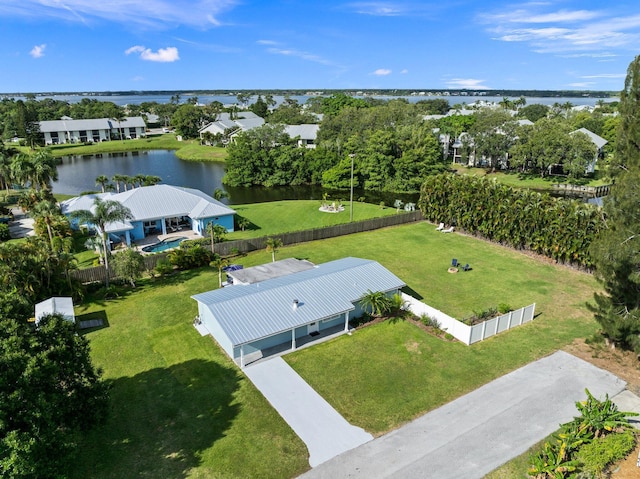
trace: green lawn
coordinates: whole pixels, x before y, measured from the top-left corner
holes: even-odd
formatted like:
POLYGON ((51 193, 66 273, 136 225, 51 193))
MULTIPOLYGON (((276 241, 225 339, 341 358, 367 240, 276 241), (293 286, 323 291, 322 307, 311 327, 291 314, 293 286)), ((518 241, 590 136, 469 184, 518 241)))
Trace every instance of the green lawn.
POLYGON ((380 434, 514 369, 563 347, 577 337, 585 337, 595 332, 596 324, 585 305, 597 288, 595 280, 587 274, 537 261, 517 252, 468 237, 438 233, 427 222, 323 241, 312 245, 305 244, 283 249, 279 257, 302 257, 318 263, 348 255, 376 259, 405 281, 427 303, 457 318, 465 317, 473 311, 505 302, 516 308, 535 302, 537 317, 533 323, 469 347, 456 343, 442 342, 407 323, 383 324, 363 329, 355 333, 287 356, 287 361, 318 391, 350 421, 375 434, 380 434), (448 274, 447 269, 453 256, 471 264, 474 270, 466 273, 448 274))
POLYGON ((155 135, 142 138, 122 141, 118 140, 108 141, 88 145, 80 144, 73 144, 53 145, 48 147, 55 158, 70 155, 90 155, 100 153, 146 150, 176 150, 176 156, 184 160, 205 161, 224 161, 227 155, 225 148, 202 146, 198 140, 190 140, 178 141, 175 134, 170 134, 155 135))
MULTIPOLYGON (((590 335, 597 327, 584 306, 597 286, 591 275, 537 261, 519 253, 469 237, 435 232, 434 226, 425 222, 281 248, 277 258, 298 257, 320 263, 350 255, 375 259, 403 279, 426 302, 457 318, 475 309, 507 301, 514 308, 536 301, 538 317, 532 323, 470 347, 435 339, 408 322, 383 323, 286 356, 287 361, 348 420, 378 435, 524 364, 558 349, 575 338, 590 335), (446 273, 452 257, 471 264, 472 272, 453 274, 446 273)), ((91 312, 106 315, 110 327, 89 333, 94 360, 113 384, 113 412, 108 424, 86 437, 73 477, 113 478, 124 477, 294 477, 308 468, 306 448, 263 398, 210 338, 201 338, 191 325, 197 306, 188 296, 217 287, 217 276, 211 271, 189 271, 158 282, 146 281, 142 287, 114 301, 89 300, 76 314, 91 312)), ((262 250, 239 259, 245 267, 269 262, 272 255, 262 250)))
MULTIPOLYGON (((240 205, 231 205, 238 215, 247 218, 252 224, 244 231, 239 230, 226 236, 228 240, 241 239, 273 235, 281 233, 324 227, 350 222, 349 202, 343 202, 344 211, 337 213, 328 213, 319 211, 322 202, 318 200, 290 200, 285 201, 240 205)), ((395 208, 382 208, 378 205, 358 202, 354 202, 353 209, 353 217, 355 221, 397 214, 395 208)))
POLYGON ((308 469, 308 454, 304 445, 260 394, 209 337, 201 337, 191 324, 198 308, 190 295, 212 288, 217 282, 213 271, 191 271, 155 283, 148 282, 121 299, 106 301, 95 300, 76 310, 76 314, 91 313, 106 316, 109 327, 88 333, 95 363, 104 369, 104 375, 112 385, 112 411, 108 423, 85 438, 72 475, 76 478, 111 478, 138 477, 161 478, 201 478, 292 477, 308 469))
POLYGON ((487 176, 495 179, 499 182, 517 188, 526 188, 538 190, 550 190, 554 184, 575 184, 589 186, 600 186, 610 184, 611 180, 604 177, 600 171, 596 170, 594 178, 587 178, 571 180, 563 176, 547 176, 543 178, 538 174, 523 174, 515 172, 505 172, 499 171, 495 173, 487 173, 487 169, 483 168, 472 168, 459 165, 454 165, 454 169, 461 174, 467 174, 477 176, 487 176))

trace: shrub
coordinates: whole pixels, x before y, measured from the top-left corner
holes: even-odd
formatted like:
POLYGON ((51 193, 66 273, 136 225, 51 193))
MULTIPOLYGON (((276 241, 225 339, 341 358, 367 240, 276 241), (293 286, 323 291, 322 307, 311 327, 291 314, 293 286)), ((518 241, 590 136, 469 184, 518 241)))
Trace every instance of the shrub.
POLYGON ((159 259, 156 265, 155 270, 160 276, 169 274, 173 272, 173 266, 169 260, 170 259, 164 258, 160 258, 162 259, 159 259))
POLYGON ((435 329, 439 330, 441 329, 441 325, 439 321, 435 318, 432 317, 426 314, 422 314, 420 318, 420 322, 422 322, 425 326, 432 327, 435 329))
POLYGON ((10 233, 8 225, 4 223, 0 223, 0 241, 8 241, 10 238, 10 233))
POLYGON ((511 311, 512 311, 512 309, 509 304, 505 303, 500 303, 497 309, 500 314, 505 314, 511 311))
POLYGON ((576 454, 576 458, 582 465, 583 472, 587 473, 587 477, 599 477, 605 470, 607 466, 623 459, 634 449, 636 442, 636 438, 632 430, 627 430, 619 434, 614 434, 599 438, 590 443, 583 446, 576 454))
POLYGON ((210 251, 197 244, 193 246, 181 247, 173 250, 169 253, 168 258, 171 264, 181 270, 194 268, 208 265, 213 258, 213 253, 210 251))

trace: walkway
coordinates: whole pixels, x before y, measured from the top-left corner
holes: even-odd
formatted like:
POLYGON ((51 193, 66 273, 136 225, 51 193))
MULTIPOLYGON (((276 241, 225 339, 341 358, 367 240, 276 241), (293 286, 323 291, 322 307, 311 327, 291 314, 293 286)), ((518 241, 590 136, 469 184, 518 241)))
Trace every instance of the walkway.
MULTIPOLYGON (((560 351, 506 375, 421 417, 405 426, 324 463, 301 476, 306 479, 325 478, 407 478, 416 477, 446 479, 462 478, 467 479, 481 478, 494 469, 525 451, 534 444, 556 430, 560 424, 571 420, 577 413, 574 403, 585 399, 585 387, 597 398, 603 398, 607 392, 611 398, 625 389, 625 382, 613 375, 569 354, 560 351)), ((636 398, 635 407, 640 407, 636 398)))
POLYGON ((314 467, 338 455, 361 445, 373 439, 371 435, 362 429, 351 425, 295 372, 281 357, 275 357, 246 367, 242 370, 296 433, 306 444, 310 454, 309 463, 314 467))
POLYGON ((22 238, 35 235, 34 226, 34 220, 28 216, 19 208, 13 208, 12 211, 14 217, 13 221, 9 222, 9 229, 11 238, 15 239, 18 238, 22 238))

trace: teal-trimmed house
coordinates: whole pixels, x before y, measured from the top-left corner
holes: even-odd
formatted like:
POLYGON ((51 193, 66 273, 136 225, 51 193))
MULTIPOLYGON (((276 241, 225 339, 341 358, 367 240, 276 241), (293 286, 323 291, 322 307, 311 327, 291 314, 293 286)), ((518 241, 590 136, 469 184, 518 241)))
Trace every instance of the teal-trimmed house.
MULTIPOLYGON (((229 232, 234 231, 234 219, 235 211, 219 201, 196 189, 160 184, 141 187, 118 193, 90 194, 72 198, 60 203, 62 213, 69 216, 76 210, 92 210, 95 198, 117 201, 131 211, 133 219, 109 224, 106 229, 108 234, 124 240, 127 245, 142 239, 151 234, 164 235, 181 230, 190 230, 199 235, 204 236, 208 223, 220 224, 229 232)), ((71 220, 71 226, 76 229, 80 227, 77 220, 71 220)))
POLYGON ((302 340, 307 344, 326 330, 345 333, 349 331, 349 321, 362 315, 361 299, 370 291, 394 295, 406 284, 377 262, 353 257, 348 257, 250 284, 239 284, 218 289, 191 296, 198 304, 198 316, 195 323, 211 334, 229 357, 242 367, 254 360, 261 358, 269 348, 295 350, 302 340))

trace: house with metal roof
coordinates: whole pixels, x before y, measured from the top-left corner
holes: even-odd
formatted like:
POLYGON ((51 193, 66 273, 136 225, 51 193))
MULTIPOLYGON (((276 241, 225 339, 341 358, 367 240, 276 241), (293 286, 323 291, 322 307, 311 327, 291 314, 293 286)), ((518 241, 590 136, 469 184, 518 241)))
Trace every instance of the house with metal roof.
MULTIPOLYGON (((66 200, 60 203, 62 213, 68 216, 76 210, 93 210, 96 196, 104 200, 113 200, 120 203, 131 211, 133 218, 124 222, 110 223, 106 228, 108 234, 124 238, 127 244, 144 238, 150 234, 166 234, 184 229, 190 230, 203 236, 209 223, 219 224, 230 232, 234 230, 234 219, 235 211, 217 200, 196 189, 162 184, 145 186, 118 193, 109 192, 105 193, 84 195, 66 200)), ((71 221, 72 227, 79 228, 77 221, 71 221)))
POLYGON ((210 123, 199 130, 200 140, 205 140, 205 134, 209 133, 213 135, 220 135, 224 137, 224 142, 227 142, 240 132, 246 131, 263 126, 266 123, 264 119, 250 112, 239 112, 237 118, 233 119, 227 114, 223 115, 216 121, 210 123))
POLYGON ((211 334, 229 357, 243 367, 249 362, 263 357, 272 348, 295 350, 299 344, 311 342, 326 332, 345 333, 349 331, 349 321, 362 315, 361 298, 370 291, 394 295, 406 284, 376 261, 347 257, 295 272, 248 284, 235 285, 198 294, 191 297, 198 302, 197 324, 211 334))
POLYGON ((602 158, 604 154, 603 148, 609 142, 603 138, 589 130, 585 128, 581 128, 571 132, 571 134, 582 133, 589 137, 591 141, 596 147, 596 153, 594 159, 586 166, 585 171, 587 174, 595 172, 595 167, 598 159, 602 158))
POLYGON ((127 117, 119 121, 114 119, 105 118, 97 119, 83 119, 75 120, 64 116, 61 120, 39 121, 40 131, 44 136, 44 141, 46 145, 70 143, 100 142, 122 137, 128 139, 145 137, 146 125, 143 117, 127 117))
POLYGON ((316 124, 303 124, 299 125, 285 125, 285 131, 291 138, 296 140, 299 147, 312 148, 316 148, 316 143, 317 135, 320 125, 316 124))

